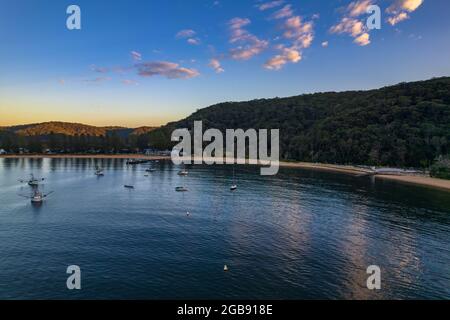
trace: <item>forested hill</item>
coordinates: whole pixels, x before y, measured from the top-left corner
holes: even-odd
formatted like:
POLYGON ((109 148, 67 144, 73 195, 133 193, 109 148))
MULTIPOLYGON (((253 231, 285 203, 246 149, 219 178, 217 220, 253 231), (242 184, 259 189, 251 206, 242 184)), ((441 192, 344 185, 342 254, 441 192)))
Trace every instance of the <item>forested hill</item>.
POLYGON ((151 127, 130 128, 116 127, 98 127, 75 123, 57 122, 47 122, 34 124, 6 127, 0 127, 0 149, 4 149, 7 152, 16 153, 20 152, 41 153, 46 150, 55 153, 121 153, 141 151, 148 148, 148 138, 147 133, 155 129, 151 127))
POLYGON ((176 128, 192 128, 194 120, 203 120, 205 128, 230 129, 242 128, 269 129, 279 128, 281 137, 280 146, 283 159, 331 163, 427 167, 439 156, 450 154, 450 78, 446 77, 424 81, 400 84, 375 90, 365 91, 334 92, 310 94, 286 98, 264 99, 245 102, 232 102, 219 104, 200 110, 183 120, 173 123, 149 133, 151 144, 164 148, 168 147, 172 130, 176 128))
POLYGON ((141 135, 155 129, 151 127, 142 127, 134 129, 119 127, 97 127, 78 123, 56 122, 47 122, 43 123, 39 123, 7 127, 0 127, 0 130, 6 130, 22 136, 43 136, 53 134, 59 134, 69 136, 81 136, 81 135, 97 137, 106 135, 114 132, 120 135, 125 136, 131 134, 141 135))

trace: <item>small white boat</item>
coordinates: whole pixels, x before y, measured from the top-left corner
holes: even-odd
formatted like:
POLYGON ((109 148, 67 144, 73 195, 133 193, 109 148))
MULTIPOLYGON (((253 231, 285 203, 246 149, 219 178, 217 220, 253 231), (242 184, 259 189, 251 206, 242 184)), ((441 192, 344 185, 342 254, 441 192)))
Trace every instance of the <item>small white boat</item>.
POLYGON ((182 170, 178 172, 178 175, 181 176, 187 176, 189 174, 187 170, 182 170))
POLYGON ((27 182, 28 185, 32 187, 38 187, 40 182, 46 180, 43 178, 39 179, 35 178, 33 174, 30 174, 30 179, 28 180, 20 180, 18 181, 22 183, 27 182))
POLYGON ((235 169, 233 165, 233 183, 231 187, 230 188, 231 191, 236 191, 237 189, 238 188, 236 183, 235 182, 235 169))
POLYGON ((156 169, 152 168, 148 168, 147 170, 146 168, 146 172, 151 173, 156 171, 156 169))
POLYGON ((224 271, 227 272, 229 271, 229 269, 227 265, 224 266, 224 271))
POLYGON ((96 176, 104 176, 104 172, 102 168, 101 170, 101 168, 97 167, 95 173, 96 176))

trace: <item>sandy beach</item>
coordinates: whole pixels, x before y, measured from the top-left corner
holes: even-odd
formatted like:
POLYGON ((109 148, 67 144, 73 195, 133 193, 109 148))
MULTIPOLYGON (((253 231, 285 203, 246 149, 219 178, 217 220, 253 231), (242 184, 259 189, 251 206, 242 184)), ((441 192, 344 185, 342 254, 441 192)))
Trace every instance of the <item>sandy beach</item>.
MULTIPOLYGON (((338 165, 298 162, 286 162, 280 161, 280 167, 305 169, 312 170, 332 172, 352 175, 357 176, 366 175, 372 172, 369 170, 353 166, 338 165)), ((450 180, 446 180, 434 178, 424 175, 375 175, 376 179, 388 180, 421 186, 425 186, 450 192, 450 180)), ((170 156, 153 156, 133 154, 103 155, 68 155, 0 155, 0 158, 63 158, 86 159, 134 159, 157 160, 170 160, 170 156)))
POLYGON ((383 175, 376 175, 375 178, 377 179, 381 179, 394 181, 421 186, 431 187, 437 189, 439 189, 450 192, 450 180, 446 180, 440 179, 424 176, 417 176, 407 175, 403 176, 383 175))

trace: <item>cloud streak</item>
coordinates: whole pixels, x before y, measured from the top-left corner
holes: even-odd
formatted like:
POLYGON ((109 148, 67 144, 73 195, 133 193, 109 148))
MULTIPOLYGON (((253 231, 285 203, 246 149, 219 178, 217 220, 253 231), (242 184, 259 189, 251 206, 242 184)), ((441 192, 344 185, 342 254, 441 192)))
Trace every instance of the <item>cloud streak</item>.
POLYGON ((282 0, 279 0, 275 1, 268 2, 261 4, 257 5, 260 11, 263 11, 277 7, 282 5, 285 2, 282 0))
POLYGON ((293 16, 293 12, 291 4, 287 5, 275 12, 271 17, 273 19, 280 19, 287 18, 293 16))
POLYGON ((112 80, 110 77, 99 77, 92 79, 88 79, 84 80, 84 82, 89 83, 101 83, 112 80))
POLYGON ((104 67, 99 67, 95 65, 91 65, 90 68, 93 71, 99 73, 108 73, 109 71, 109 69, 104 67))
POLYGON ((131 51, 131 53, 130 53, 133 60, 136 61, 141 61, 142 59, 142 54, 136 51, 131 51))
POLYGON ((190 29, 185 29, 180 31, 176 34, 176 38, 180 39, 187 38, 195 37, 196 33, 194 30, 190 29))
POLYGON ((195 78, 201 74, 196 70, 183 67, 176 63, 164 61, 152 61, 148 62, 140 63, 135 65, 139 76, 146 77, 161 76, 165 77, 169 79, 186 79, 195 78))
POLYGON ((138 85, 139 83, 137 81, 129 79, 126 79, 122 80, 122 83, 125 85, 138 85))

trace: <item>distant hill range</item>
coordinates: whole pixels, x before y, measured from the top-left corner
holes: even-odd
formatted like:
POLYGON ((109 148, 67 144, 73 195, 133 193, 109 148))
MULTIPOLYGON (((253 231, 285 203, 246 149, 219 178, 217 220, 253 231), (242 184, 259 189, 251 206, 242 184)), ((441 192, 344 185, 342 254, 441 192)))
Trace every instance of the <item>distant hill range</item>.
POLYGON ((39 123, 6 127, 0 127, 0 130, 9 131, 22 136, 44 136, 54 134, 58 134, 68 136, 89 136, 96 137, 105 136, 109 134, 115 133, 121 137, 125 137, 131 135, 143 135, 155 129, 154 127, 142 127, 131 129, 133 128, 115 127, 112 126, 108 127, 97 127, 78 123, 58 122, 46 122, 44 123, 39 123))

